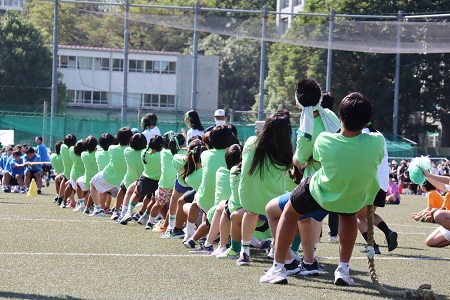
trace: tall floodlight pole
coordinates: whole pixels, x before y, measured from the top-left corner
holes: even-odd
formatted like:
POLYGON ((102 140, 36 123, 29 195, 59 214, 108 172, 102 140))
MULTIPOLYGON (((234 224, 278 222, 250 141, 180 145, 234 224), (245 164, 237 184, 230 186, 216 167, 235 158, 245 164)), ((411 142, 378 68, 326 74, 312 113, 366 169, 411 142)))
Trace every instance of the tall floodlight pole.
POLYGON ((326 85, 326 91, 331 92, 331 86, 332 66, 332 50, 333 38, 334 22, 335 16, 334 9, 330 9, 329 33, 328 51, 327 58, 327 64, 326 85))
POLYGON ((399 11, 398 14, 397 40, 397 50, 396 59, 395 82, 394 100, 393 123, 393 129, 394 137, 399 134, 398 133, 398 121, 399 101, 399 94, 400 72, 400 68, 401 64, 400 59, 401 35, 401 27, 402 15, 402 11, 399 11))
POLYGON ((59 2, 58 0, 54 0, 54 16, 53 39, 53 49, 52 72, 52 81, 51 104, 51 112, 50 135, 50 145, 53 145, 53 130, 54 126, 53 121, 55 117, 57 105, 57 89, 58 85, 57 78, 57 67, 58 59, 57 61, 58 49, 58 22, 59 2))
POLYGON ((122 100, 121 115, 121 119, 122 125, 126 123, 127 113, 127 98, 128 94, 127 90, 128 82, 128 68, 129 62, 128 64, 129 40, 129 33, 128 29, 129 27, 129 14, 130 0, 125 0, 125 15, 124 28, 125 26, 124 33, 124 50, 123 73, 123 87, 122 100))
POLYGON ((196 109, 197 91, 197 71, 198 49, 198 21, 200 6, 199 1, 196 1, 194 8, 194 30, 193 43, 193 47, 192 58, 193 56, 192 65, 192 77, 191 98, 191 109, 194 110, 196 109))
POLYGON ((260 78, 259 95, 258 116, 258 120, 262 122, 265 118, 264 117, 264 84, 265 76, 266 54, 266 33, 268 14, 268 9, 266 5, 265 4, 262 11, 263 15, 262 30, 261 49, 260 68, 260 78))

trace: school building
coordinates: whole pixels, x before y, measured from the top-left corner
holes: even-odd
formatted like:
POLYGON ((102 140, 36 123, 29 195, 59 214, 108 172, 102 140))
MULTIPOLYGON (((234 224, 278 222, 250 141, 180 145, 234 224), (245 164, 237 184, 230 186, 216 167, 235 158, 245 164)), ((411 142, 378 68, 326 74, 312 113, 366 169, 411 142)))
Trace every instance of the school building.
MULTIPOLYGON (((138 114, 142 116, 149 111, 157 114, 159 119, 169 121, 174 119, 176 114, 185 112, 191 108, 192 72, 192 65, 193 59, 191 55, 174 52, 146 51, 141 50, 129 50, 129 60, 127 93, 128 97, 127 103, 128 113, 127 118, 135 119, 138 114)), ((123 49, 70 46, 61 45, 58 49, 58 72, 63 73, 63 81, 66 85, 67 91, 67 113, 89 115, 120 114, 122 103, 122 96, 124 76, 124 56, 123 49)), ((199 56, 197 62, 197 90, 196 109, 200 115, 211 116, 218 107, 219 69, 219 56, 199 56)))
MULTIPOLYGON (((295 13, 304 11, 305 1, 307 0, 277 0, 277 4, 276 9, 277 12, 286 13, 295 13)), ((291 25, 292 20, 296 16, 289 14, 276 14, 276 18, 278 29, 280 34, 284 34, 291 25)))

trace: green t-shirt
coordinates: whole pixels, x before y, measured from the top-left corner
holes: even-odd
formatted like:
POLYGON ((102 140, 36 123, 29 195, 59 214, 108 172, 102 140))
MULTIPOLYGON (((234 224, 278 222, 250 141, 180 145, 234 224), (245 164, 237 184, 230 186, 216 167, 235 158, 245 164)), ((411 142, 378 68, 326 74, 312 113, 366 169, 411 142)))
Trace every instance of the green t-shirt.
MULTIPOLYGON (((198 191, 202 181, 202 168, 199 168, 192 173, 187 176, 186 179, 185 179, 188 186, 192 187, 193 190, 198 191)), ((181 178, 182 179, 180 176, 179 179, 181 178)))
MULTIPOLYGON (((297 134, 297 145, 295 155, 296 159, 302 164, 306 163, 313 155, 314 144, 316 139, 319 134, 325 131, 325 128, 323 124, 322 118, 319 116, 314 118, 314 126, 312 136, 310 141, 300 134, 297 134)), ((318 170, 321 166, 319 162, 315 162, 311 164, 308 164, 304 171, 303 178, 304 179, 313 174, 318 170)), ((332 119, 339 123, 339 119, 334 113, 334 112, 328 109, 324 109, 325 113, 332 119)))
POLYGON ((142 152, 141 150, 136 151, 131 147, 126 147, 124 151, 124 155, 127 167, 127 170, 123 180, 124 183, 127 188, 134 182, 139 179, 139 178, 142 174, 144 169, 144 167, 141 156, 142 152))
POLYGON ((57 153, 52 153, 50 157, 51 161, 51 164, 54 169, 56 174, 60 174, 64 172, 64 166, 62 160, 61 155, 55 154, 57 153))
POLYGON ((230 177, 230 171, 225 167, 221 167, 217 170, 216 175, 216 181, 215 200, 214 205, 217 206, 221 200, 229 200, 230 196, 231 196, 230 177))
POLYGON ((143 175, 148 178, 154 180, 158 180, 159 182, 161 175, 161 153, 160 151, 154 152, 156 153, 151 154, 151 148, 149 151, 143 150, 142 152, 142 156, 146 155, 145 156, 146 164, 144 164, 144 170, 142 174, 143 175))
POLYGON ((75 181, 79 178, 84 175, 85 171, 85 170, 81 156, 76 155, 74 152, 74 146, 70 147, 69 152, 70 158, 72 159, 73 163, 70 174, 70 179, 75 181))
POLYGON ((380 188, 377 177, 377 171, 382 159, 384 155, 384 140, 382 135, 378 133, 362 134, 351 138, 345 137, 341 134, 335 134, 324 132, 317 137, 314 147, 314 159, 320 162, 322 166, 313 176, 309 187, 311 194, 320 206, 329 211, 340 213, 357 213, 362 207, 373 204, 374 199, 380 188))
POLYGON ((87 151, 82 152, 81 157, 84 167, 85 171, 84 176, 85 183, 88 187, 93 176, 95 176, 98 172, 98 168, 96 162, 96 150, 90 153, 87 151))
POLYGON ((108 151, 106 151, 102 148, 98 148, 100 149, 97 149, 96 154, 95 153, 97 167, 99 172, 103 171, 105 167, 109 164, 110 158, 108 151))
POLYGON ((232 213, 237 210, 241 208, 241 206, 239 198, 239 185, 241 174, 240 172, 236 173, 237 167, 235 166, 230 169, 230 183, 231 195, 228 202, 228 206, 230 213, 232 213))
POLYGON ((266 214, 265 207, 270 200, 279 196, 286 192, 285 167, 272 164, 267 157, 264 161, 264 166, 262 178, 259 169, 259 165, 254 171, 252 175, 248 174, 255 152, 257 137, 252 135, 246 142, 243 149, 242 158, 242 169, 239 187, 239 197, 242 207, 252 212, 264 215, 266 214))
POLYGON ((177 175, 177 171, 173 165, 173 160, 174 156, 170 150, 168 149, 165 149, 161 150, 161 176, 158 185, 163 188, 170 190, 172 190, 174 186, 174 182, 177 175))
POLYGON ((72 158, 71 160, 69 152, 69 148, 67 145, 63 144, 62 144, 60 149, 60 153, 64 168, 64 175, 67 180, 71 179, 70 178, 70 175, 73 163, 72 158))
POLYGON ((197 200, 198 205, 207 212, 214 204, 215 200, 215 192, 216 174, 217 170, 221 167, 226 167, 225 157, 226 149, 213 149, 204 151, 201 155, 202 167, 202 181, 198 190, 195 196, 197 200))
POLYGON ((106 167, 100 172, 106 182, 114 186, 120 186, 121 183, 127 170, 127 168, 124 155, 124 151, 127 146, 115 145, 111 145, 108 150, 109 158, 110 156, 110 161, 106 167))
POLYGON ((172 162, 173 166, 176 170, 177 172, 177 176, 178 182, 181 186, 185 187, 189 187, 189 186, 181 176, 180 176, 184 169, 183 168, 185 163, 184 159, 186 154, 184 150, 180 150, 179 153, 174 155, 172 162))

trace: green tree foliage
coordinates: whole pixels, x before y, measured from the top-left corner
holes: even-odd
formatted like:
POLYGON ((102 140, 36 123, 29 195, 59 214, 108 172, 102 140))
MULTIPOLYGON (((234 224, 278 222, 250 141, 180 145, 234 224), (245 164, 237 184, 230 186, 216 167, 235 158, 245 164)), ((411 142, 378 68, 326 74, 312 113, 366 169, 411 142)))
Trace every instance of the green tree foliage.
POLYGON ((22 20, 17 12, 8 11, 0 20, 0 103, 2 103, 2 109, 24 110, 29 109, 33 110, 42 105, 44 101, 50 101, 52 76, 51 75, 52 65, 51 53, 40 32, 30 22, 22 20))
MULTIPOLYGON (((447 98, 449 86, 445 84, 449 74, 448 62, 450 55, 445 54, 401 55, 400 103, 399 108, 399 125, 400 133, 405 134, 416 140, 421 136, 424 130, 433 129, 429 125, 437 116, 443 121, 448 116, 449 104, 447 98), (426 112, 428 118, 424 120, 418 112, 426 112)), ((392 132, 395 70, 395 54, 376 54, 333 50, 332 79, 332 91, 338 103, 350 91, 360 91, 366 94, 372 100, 375 109, 374 122, 379 129, 385 132, 392 132)), ((271 48, 272 52, 269 58, 269 74, 266 81, 267 95, 266 108, 272 110, 281 106, 292 108, 294 104, 293 93, 297 81, 307 76, 316 78, 324 89, 326 80, 327 50, 287 45, 276 45, 271 48)), ((319 0, 308 0, 306 10, 318 13, 328 13, 332 7, 337 14, 387 14, 396 15, 399 9, 405 12, 419 14, 450 10, 450 1, 368 1, 346 0, 323 1, 319 0)), ((329 22, 325 19, 309 18, 297 18, 287 33, 302 30, 302 25, 320 22, 329 22)))
POLYGON ((200 51, 204 51, 205 55, 214 55, 220 57, 219 70, 220 77, 219 80, 219 91, 221 98, 219 102, 220 107, 231 108, 235 110, 246 110, 250 109, 255 100, 254 96, 258 93, 259 81, 259 71, 260 43, 256 41, 234 37, 228 38, 214 34, 210 34, 199 43, 199 47, 200 51))

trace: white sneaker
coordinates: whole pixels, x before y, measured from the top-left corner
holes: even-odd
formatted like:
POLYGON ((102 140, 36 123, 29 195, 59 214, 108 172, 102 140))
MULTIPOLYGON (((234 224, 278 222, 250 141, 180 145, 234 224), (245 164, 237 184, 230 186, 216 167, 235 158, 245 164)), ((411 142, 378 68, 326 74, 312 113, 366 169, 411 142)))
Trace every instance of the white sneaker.
POLYGON ((11 192, 15 193, 19 193, 20 191, 20 190, 19 186, 14 186, 11 191, 11 192))
POLYGON ((290 250, 290 251, 292 259, 296 260, 299 263, 304 259, 296 253, 298 252, 296 252, 291 249, 290 250))
POLYGON ((261 241, 258 239, 254 237, 252 237, 250 245, 255 248, 261 248, 261 241))
POLYGON ((76 212, 83 212, 85 208, 85 206, 86 205, 82 204, 77 203, 76 206, 73 211, 76 212))
POLYGON ((287 284, 287 277, 286 270, 284 267, 276 269, 273 265, 260 279, 260 283, 282 284, 287 284))
POLYGON ((105 217, 106 215, 104 211, 105 210, 101 210, 99 211, 95 211, 91 214, 88 216, 95 217, 105 217))
POLYGON ((271 247, 267 255, 269 258, 274 259, 274 247, 271 247))
POLYGON ((133 219, 133 217, 132 213, 127 212, 121 220, 120 218, 120 224, 124 225, 128 225, 126 224, 133 219))
POLYGON ((225 247, 221 248, 218 248, 214 250, 211 254, 211 256, 216 256, 226 252, 227 248, 225 247))
POLYGON ((344 286, 353 286, 356 284, 350 276, 349 273, 345 273, 343 269, 340 267, 338 267, 335 272, 335 282, 334 280, 335 285, 344 286))
POLYGON ((144 214, 138 219, 137 223, 141 224, 142 225, 146 225, 148 221, 149 217, 149 215, 144 214))
POLYGON ((335 244, 339 243, 338 236, 329 236, 329 242, 335 244))

